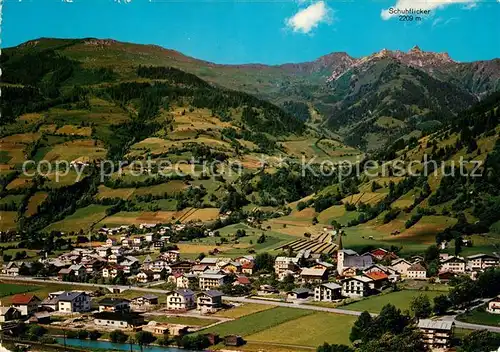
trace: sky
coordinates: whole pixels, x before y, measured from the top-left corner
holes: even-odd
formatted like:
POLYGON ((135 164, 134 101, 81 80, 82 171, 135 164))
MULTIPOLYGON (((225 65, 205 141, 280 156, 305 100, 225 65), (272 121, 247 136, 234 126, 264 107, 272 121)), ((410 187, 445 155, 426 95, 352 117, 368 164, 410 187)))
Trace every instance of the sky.
POLYGON ((338 1, 316 0, 130 0, 4 0, 1 32, 2 48, 14 46, 29 40, 43 37, 74 38, 97 37, 137 43, 159 45, 201 59, 223 64, 256 63, 274 64, 310 61, 328 53, 342 51, 359 58, 384 49, 407 51, 415 45, 426 51, 447 52, 455 60, 462 62, 500 58, 500 0, 346 0, 338 1), (399 17, 390 13, 389 8, 429 10, 429 14, 413 15, 413 21, 401 21, 399 17))

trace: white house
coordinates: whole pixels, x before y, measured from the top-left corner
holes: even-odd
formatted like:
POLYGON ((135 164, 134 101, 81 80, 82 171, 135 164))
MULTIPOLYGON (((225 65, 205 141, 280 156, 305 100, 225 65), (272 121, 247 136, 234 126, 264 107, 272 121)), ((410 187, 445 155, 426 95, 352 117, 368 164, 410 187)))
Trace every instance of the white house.
POLYGON ((398 258, 400 259, 396 259, 391 262, 391 268, 398 272, 402 276, 406 276, 408 271, 408 269, 412 264, 406 260, 402 258, 398 258))
POLYGON ((407 277, 413 279, 426 279, 427 275, 427 272, 425 268, 419 263, 410 266, 407 271, 407 277))
POLYGON ((341 281, 342 283, 342 291, 341 289, 342 296, 349 297, 361 297, 368 296, 370 293, 369 283, 373 282, 370 278, 363 276, 355 276, 351 277, 345 279, 341 281))
POLYGON ((341 294, 342 286, 336 283, 325 283, 318 286, 314 289, 314 300, 317 301, 321 301, 330 302, 335 300, 341 298, 341 294))
POLYGON ((452 256, 449 257, 441 261, 441 271, 446 271, 461 274, 461 273, 465 273, 466 267, 466 262, 463 258, 452 256))
POLYGON ((90 301, 91 303, 90 296, 86 292, 76 291, 72 291, 68 292, 64 292, 57 297, 58 305, 58 311, 67 313, 84 312, 90 311, 91 307, 90 301))
POLYGON ((187 310, 195 308, 195 295, 193 291, 189 289, 179 289, 174 291, 167 293, 166 297, 167 299, 167 310, 187 310))
POLYGON ((498 266, 500 261, 498 257, 492 255, 484 254, 475 254, 477 255, 472 255, 467 257, 467 267, 471 270, 482 270, 487 268, 490 267, 498 266))
POLYGON ((218 272, 210 271, 206 271, 199 276, 199 286, 201 290, 205 290, 214 289, 219 287, 224 284, 226 277, 226 275, 218 272))

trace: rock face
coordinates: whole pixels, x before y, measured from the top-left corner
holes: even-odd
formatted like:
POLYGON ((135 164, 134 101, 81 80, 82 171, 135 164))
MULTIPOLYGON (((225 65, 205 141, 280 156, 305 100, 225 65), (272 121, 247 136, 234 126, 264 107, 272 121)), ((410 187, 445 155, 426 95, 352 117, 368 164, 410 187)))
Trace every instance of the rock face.
MULTIPOLYGON (((457 63, 446 53, 423 52, 418 46, 415 46, 407 52, 399 51, 401 50, 392 51, 387 49, 383 49, 377 53, 357 59, 349 57, 346 53, 348 59, 332 61, 330 65, 332 72, 327 79, 327 82, 335 81, 337 79, 350 69, 357 67, 362 69, 371 64, 383 59, 389 58, 394 59, 408 66, 425 70, 429 73, 431 73, 437 68, 441 68, 457 63)), ((337 54, 345 54, 343 53, 333 53, 324 57, 331 57, 337 54)), ((321 60, 321 58, 313 62, 315 63, 321 60)))

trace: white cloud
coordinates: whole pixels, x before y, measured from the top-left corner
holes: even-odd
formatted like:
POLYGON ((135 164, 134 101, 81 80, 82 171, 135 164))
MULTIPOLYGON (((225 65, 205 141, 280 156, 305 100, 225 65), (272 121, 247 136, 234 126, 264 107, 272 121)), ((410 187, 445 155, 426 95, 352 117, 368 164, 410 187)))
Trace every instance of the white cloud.
POLYGON ((292 28, 294 32, 299 32, 308 33, 315 28, 321 23, 331 23, 331 9, 326 5, 324 1, 319 1, 299 11, 293 16, 287 19, 286 20, 286 25, 291 28, 292 28))
MULTIPOLYGON (((418 1, 414 0, 397 0, 396 4, 392 8, 401 10, 406 9, 412 9, 419 10, 417 9, 428 10, 433 10, 445 7, 446 6, 454 4, 465 4, 470 6, 478 0, 422 0, 418 1)), ((382 19, 386 20, 390 19, 396 15, 389 13, 389 9, 385 9, 381 11, 381 15, 382 19)))

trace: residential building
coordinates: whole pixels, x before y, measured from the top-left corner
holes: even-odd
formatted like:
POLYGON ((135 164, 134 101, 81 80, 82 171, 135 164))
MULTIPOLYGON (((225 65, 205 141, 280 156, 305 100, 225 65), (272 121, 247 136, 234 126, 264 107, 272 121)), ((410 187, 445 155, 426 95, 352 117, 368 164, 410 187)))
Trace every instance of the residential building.
POLYGON ((50 324, 51 322, 51 317, 49 312, 45 311, 40 311, 42 312, 36 312, 28 319, 29 323, 36 324, 50 324))
POLYGON ((500 297, 498 297, 488 302, 488 307, 487 305, 486 311, 493 314, 500 314, 500 297))
POLYGON ((18 276, 21 268, 23 264, 19 264, 15 262, 8 262, 7 264, 3 266, 2 270, 2 274, 4 275, 11 276, 18 276))
POLYGON ((470 256, 469 256, 465 259, 467 259, 467 267, 471 270, 482 270, 487 268, 490 267, 498 266, 500 262, 499 258, 495 256, 486 254, 478 254, 470 256))
POLYGON ((297 270, 298 266, 297 267, 298 259, 295 257, 276 257, 274 267, 276 275, 279 275, 284 272, 289 271, 295 272, 297 270))
POLYGON ((406 260, 402 258, 398 258, 400 259, 396 259, 391 262, 391 268, 401 274, 401 276, 406 276, 407 274, 408 269, 412 264, 406 260))
POLYGON ((167 299, 167 310, 182 310, 184 311, 195 308, 195 295, 193 291, 189 289, 180 289, 167 293, 166 297, 167 299))
POLYGON ((206 257, 202 259, 199 264, 201 265, 205 265, 207 266, 209 270, 214 270, 218 269, 217 264, 219 260, 218 258, 206 257))
POLYGON ((125 299, 115 298, 105 298, 100 301, 99 302, 99 312, 129 312, 130 310, 130 301, 125 299))
POLYGON ((105 312, 94 313, 94 324, 107 327, 120 329, 131 328, 145 324, 144 323, 144 317, 138 313, 122 312, 105 312))
POLYGON ((195 274, 188 274, 176 272, 169 276, 167 281, 170 283, 174 283, 175 284, 177 288, 188 288, 192 286, 193 284, 198 278, 195 274))
POLYGON ((323 283, 315 288, 314 293, 314 301, 321 301, 330 302, 341 298, 341 294, 342 286, 336 283, 323 283))
POLYGON ((222 307, 222 301, 223 293, 219 291, 215 290, 208 290, 198 293, 196 296, 196 300, 197 310, 204 312, 213 312, 222 307))
POLYGON ((21 318, 21 311, 13 307, 2 307, 4 306, 0 307, 0 323, 3 323, 14 320, 17 320, 21 318))
POLYGON ((453 330, 454 322, 452 321, 433 320, 427 319, 420 319, 418 323, 418 328, 422 331, 423 335, 423 340, 426 346, 431 349, 441 349, 446 350, 450 346, 450 342, 453 334, 453 330))
POLYGON ((65 292, 57 297, 58 303, 58 311, 67 313, 84 312, 90 311, 91 307, 90 302, 90 296, 86 292, 76 291, 71 291, 69 292, 65 292))
POLYGON ((242 273, 245 274, 249 275, 253 275, 253 274, 255 263, 251 262, 247 263, 243 263, 242 266, 242 273))
POLYGON ((406 276, 411 279, 424 280, 425 280, 427 276, 427 272, 426 268, 421 265, 420 263, 417 263, 410 266, 407 271, 407 275, 406 276))
POLYGON ((307 299, 309 297, 310 291, 309 289, 305 288, 296 288, 291 291, 287 292, 287 298, 293 300, 303 299, 307 299))
POLYGON ((30 315, 36 311, 40 305, 41 301, 36 295, 30 294, 22 293, 24 294, 17 294, 11 297, 11 307, 15 308, 20 311, 22 316, 26 316, 30 315))
POLYGON ((342 296, 349 297, 361 297, 368 296, 371 291, 369 285, 373 280, 365 276, 356 276, 350 277, 345 279, 341 281, 342 285, 342 291, 341 289, 342 296))
POLYGON ((386 287, 389 282, 389 276, 385 273, 381 271, 374 271, 364 274, 364 275, 372 280, 369 284, 370 289, 375 290, 379 290, 379 291, 386 287))
POLYGON ((134 298, 131 300, 131 304, 137 306, 148 306, 157 305, 158 303, 158 297, 155 295, 148 294, 134 298))
POLYGON ((207 271, 205 272, 199 276, 199 286, 201 290, 205 290, 214 289, 219 287, 223 285, 227 276, 218 272, 211 271, 207 271))
POLYGON ((242 264, 238 263, 240 262, 233 261, 231 262, 230 262, 221 267, 221 270, 226 273, 229 274, 234 274, 241 273, 242 271, 242 264))
POLYGON ((251 285, 251 282, 249 278, 243 275, 238 275, 233 283, 233 286, 241 285, 242 286, 247 286, 251 285))
POLYGON ((323 268, 322 269, 308 268, 303 268, 300 274, 301 279, 303 283, 320 283, 326 281, 328 277, 327 273, 327 269, 323 268))
POLYGON ((466 262, 463 258, 452 256, 448 257, 448 258, 441 261, 441 271, 447 271, 462 274, 460 273, 465 273, 466 267, 466 262))

